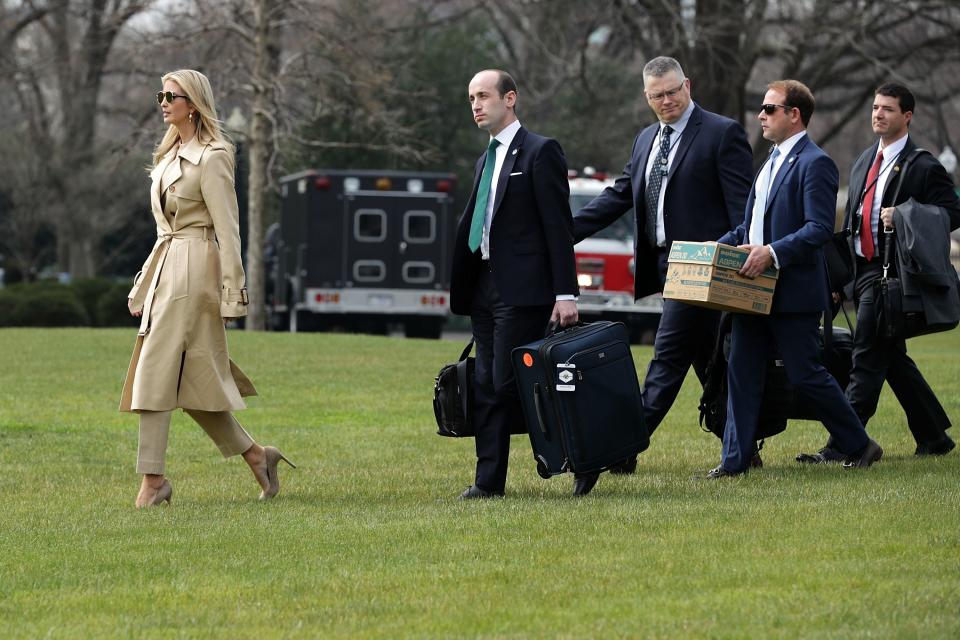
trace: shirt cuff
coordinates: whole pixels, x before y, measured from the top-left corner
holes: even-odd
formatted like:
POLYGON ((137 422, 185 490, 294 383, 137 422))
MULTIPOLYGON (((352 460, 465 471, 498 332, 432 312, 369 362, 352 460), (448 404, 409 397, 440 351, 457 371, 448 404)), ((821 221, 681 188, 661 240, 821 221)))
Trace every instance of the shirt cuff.
POLYGON ((562 301, 576 301, 577 297, 571 294, 562 294, 558 295, 557 294, 555 299, 557 302, 562 301))
POLYGON ((774 267, 779 270, 780 267, 778 258, 772 246, 773 245, 767 245, 767 249, 768 248, 773 261, 774 267))

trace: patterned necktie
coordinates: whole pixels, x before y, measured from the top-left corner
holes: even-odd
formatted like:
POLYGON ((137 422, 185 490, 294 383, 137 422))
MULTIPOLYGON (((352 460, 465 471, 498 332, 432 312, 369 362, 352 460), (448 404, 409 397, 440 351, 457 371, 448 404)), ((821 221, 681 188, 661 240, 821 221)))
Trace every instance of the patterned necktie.
POLYGON ((882 149, 877 155, 875 161, 868 172, 867 179, 868 188, 864 196, 861 212, 861 228, 860 232, 861 248, 862 253, 865 259, 869 261, 875 256, 875 245, 873 236, 872 213, 874 197, 876 189, 876 185, 883 159, 882 149))
POLYGON ((478 188, 468 241, 468 246, 472 252, 476 252, 480 246, 494 168, 496 159, 495 150, 500 143, 496 138, 492 138, 487 149, 485 162, 478 188))
POLYGON ((668 161, 670 150, 670 136, 673 130, 668 124, 662 130, 659 152, 648 175, 645 195, 646 207, 646 231, 648 239, 652 247, 657 247, 657 212, 661 187, 668 170, 668 161))
POLYGON ((764 221, 769 195, 772 185, 776 162, 781 152, 774 146, 767 164, 763 168, 757 181, 754 205, 749 233, 749 244, 764 246, 764 221))

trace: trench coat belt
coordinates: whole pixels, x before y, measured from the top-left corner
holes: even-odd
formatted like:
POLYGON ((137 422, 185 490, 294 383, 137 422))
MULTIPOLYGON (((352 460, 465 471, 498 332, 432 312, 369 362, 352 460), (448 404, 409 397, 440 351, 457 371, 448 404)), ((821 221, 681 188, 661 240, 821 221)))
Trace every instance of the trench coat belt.
POLYGON ((159 233, 157 241, 147 261, 147 266, 142 275, 143 280, 149 279, 150 283, 144 294, 143 307, 138 335, 144 336, 150 331, 150 314, 154 294, 165 259, 173 239, 197 238, 206 241, 213 239, 214 235, 211 227, 187 227, 175 231, 159 233))

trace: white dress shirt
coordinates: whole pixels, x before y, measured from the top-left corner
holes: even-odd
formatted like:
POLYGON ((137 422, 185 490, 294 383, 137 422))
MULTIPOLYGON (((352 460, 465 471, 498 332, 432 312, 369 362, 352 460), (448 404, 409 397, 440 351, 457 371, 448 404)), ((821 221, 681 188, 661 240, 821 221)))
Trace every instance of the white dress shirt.
MULTIPOLYGON (((874 240, 875 256, 879 239, 877 235, 883 194, 887 183, 892 173, 891 168, 897 161, 905 146, 908 138, 907 133, 904 136, 884 148, 881 140, 878 150, 883 152, 883 157, 875 188, 871 211, 862 213, 870 216, 871 226, 874 240)), ((856 254, 862 258, 861 237, 857 234, 854 242, 856 254)), ((869 183, 864 183, 864 192, 859 194, 861 201, 859 207, 863 206, 862 198, 869 183)), ((870 161, 868 168, 875 162, 875 155, 870 161)))
POLYGON ((648 177, 655 161, 659 158, 663 129, 666 125, 672 128, 670 137, 670 150, 668 155, 667 168, 668 173, 662 179, 657 206, 656 238, 658 246, 665 247, 665 231, 663 213, 664 196, 670 175, 669 171, 672 166, 682 134, 696 105, 692 100, 677 122, 668 124, 661 122, 646 164, 644 175, 648 177))

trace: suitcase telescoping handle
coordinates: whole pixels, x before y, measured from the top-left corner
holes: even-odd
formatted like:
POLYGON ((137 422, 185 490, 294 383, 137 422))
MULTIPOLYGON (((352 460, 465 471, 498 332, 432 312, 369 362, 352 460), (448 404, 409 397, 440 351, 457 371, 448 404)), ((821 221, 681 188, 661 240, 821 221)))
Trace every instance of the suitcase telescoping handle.
POLYGON ((534 402, 538 423, 541 430, 545 437, 549 440, 549 435, 544 417, 542 394, 540 383, 534 383, 534 402))

